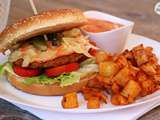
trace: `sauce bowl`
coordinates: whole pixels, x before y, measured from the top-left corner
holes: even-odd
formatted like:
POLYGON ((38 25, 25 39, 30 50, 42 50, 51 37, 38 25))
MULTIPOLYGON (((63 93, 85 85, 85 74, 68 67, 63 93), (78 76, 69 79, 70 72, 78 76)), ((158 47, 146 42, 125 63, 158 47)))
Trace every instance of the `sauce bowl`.
POLYGON ((89 32, 85 30, 82 29, 82 30, 84 33, 84 34, 88 35, 90 39, 96 42, 97 46, 106 51, 107 52, 114 54, 114 53, 118 53, 122 51, 125 45, 127 38, 132 31, 134 24, 135 23, 124 19, 113 16, 109 14, 97 11, 88 11, 84 12, 84 14, 87 18, 102 20, 104 20, 122 25, 121 27, 108 31, 102 32, 92 33, 94 32, 89 32))

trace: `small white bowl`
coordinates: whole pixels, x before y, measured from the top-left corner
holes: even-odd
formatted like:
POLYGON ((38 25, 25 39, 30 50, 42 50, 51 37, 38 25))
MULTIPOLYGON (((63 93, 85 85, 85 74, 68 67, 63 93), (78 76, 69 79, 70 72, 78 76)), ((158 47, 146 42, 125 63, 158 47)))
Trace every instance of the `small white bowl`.
POLYGON ((88 11, 84 12, 84 14, 86 17, 96 19, 109 21, 115 23, 117 23, 123 26, 120 27, 109 31, 103 32, 94 33, 83 30, 82 31, 86 34, 93 40, 96 42, 99 47, 107 52, 113 53, 112 54, 121 52, 123 49, 128 36, 132 31, 132 29, 134 25, 134 23, 130 21, 120 18, 113 16, 112 15, 97 11, 88 11))

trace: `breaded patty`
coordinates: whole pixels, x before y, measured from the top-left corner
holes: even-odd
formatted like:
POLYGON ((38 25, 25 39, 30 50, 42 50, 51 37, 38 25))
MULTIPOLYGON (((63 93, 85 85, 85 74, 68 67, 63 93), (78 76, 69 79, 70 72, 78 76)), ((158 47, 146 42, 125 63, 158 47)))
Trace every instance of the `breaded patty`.
MULTIPOLYGON (((85 56, 86 55, 75 53, 68 55, 59 57, 52 60, 47 61, 43 62, 33 62, 29 64, 28 68, 44 68, 55 67, 71 63, 75 62, 79 62, 78 63, 83 61, 88 58, 85 56)), ((22 66, 23 59, 20 59, 16 61, 15 60, 14 64, 20 66, 22 66)))

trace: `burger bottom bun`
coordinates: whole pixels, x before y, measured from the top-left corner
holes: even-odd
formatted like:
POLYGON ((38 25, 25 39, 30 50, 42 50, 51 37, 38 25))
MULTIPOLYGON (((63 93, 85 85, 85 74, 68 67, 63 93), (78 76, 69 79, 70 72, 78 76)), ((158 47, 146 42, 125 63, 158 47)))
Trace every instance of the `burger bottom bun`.
POLYGON ((16 88, 25 92, 36 95, 49 96, 58 96, 63 95, 67 93, 74 92, 79 92, 83 87, 87 85, 88 81, 93 79, 96 75, 97 74, 93 74, 82 79, 77 83, 75 83, 75 84, 63 87, 61 87, 57 84, 49 85, 38 85, 40 84, 27 85, 23 84, 20 80, 22 78, 13 75, 9 75, 8 73, 8 79, 11 84, 16 88))

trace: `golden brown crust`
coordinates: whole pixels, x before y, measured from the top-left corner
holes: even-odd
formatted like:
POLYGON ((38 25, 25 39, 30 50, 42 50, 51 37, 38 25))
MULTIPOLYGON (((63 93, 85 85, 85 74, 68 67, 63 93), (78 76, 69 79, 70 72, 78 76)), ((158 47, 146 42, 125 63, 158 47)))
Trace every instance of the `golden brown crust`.
POLYGON ((64 95, 64 94, 72 92, 79 92, 82 88, 83 87, 86 85, 87 85, 88 81, 93 79, 96 75, 97 74, 93 74, 90 76, 86 77, 82 79, 81 79, 79 83, 76 83, 72 85, 64 87, 60 87, 60 86, 55 84, 51 85, 40 85, 36 84, 30 85, 26 85, 21 82, 20 81, 18 77, 12 75, 8 75, 8 79, 11 84, 18 89, 22 90, 23 91, 28 93, 37 95, 50 96, 64 95))
POLYGON ((86 19, 82 12, 78 9, 73 9, 66 8, 68 9, 54 9, 49 11, 43 12, 37 15, 21 20, 9 26, 1 33, 0 34, 0 52, 3 52, 11 47, 12 45, 17 43, 18 42, 23 41, 34 36, 39 35, 45 33, 53 32, 61 30, 63 30, 79 26, 85 23, 86 21, 86 19))

